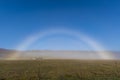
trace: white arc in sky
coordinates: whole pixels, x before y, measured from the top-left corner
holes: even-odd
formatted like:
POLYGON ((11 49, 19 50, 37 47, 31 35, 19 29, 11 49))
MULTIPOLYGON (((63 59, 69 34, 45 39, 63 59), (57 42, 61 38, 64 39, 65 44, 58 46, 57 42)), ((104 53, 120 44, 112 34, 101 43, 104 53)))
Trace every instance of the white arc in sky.
MULTIPOLYGON (((80 40, 81 40, 89 45, 90 45, 90 48, 91 46, 94 50, 98 51, 97 54, 101 59, 113 59, 114 58, 110 52, 105 51, 104 47, 96 41, 94 40, 90 37, 89 37, 82 33, 71 30, 65 29, 50 29, 52 30, 41 31, 38 33, 31 35, 26 38, 18 45, 16 49, 19 50, 25 50, 39 39, 41 39, 46 36, 51 35, 58 33, 60 33, 73 36, 79 39, 80 40)), ((14 53, 7 58, 16 58, 20 56, 20 53, 18 52, 16 53, 14 53)))

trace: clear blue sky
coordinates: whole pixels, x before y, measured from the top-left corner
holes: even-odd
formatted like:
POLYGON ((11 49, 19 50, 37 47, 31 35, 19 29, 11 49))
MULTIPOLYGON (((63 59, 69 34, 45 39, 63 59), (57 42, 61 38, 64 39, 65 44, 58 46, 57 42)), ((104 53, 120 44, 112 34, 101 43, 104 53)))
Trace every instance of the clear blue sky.
MULTIPOLYGON (((0 48, 16 49, 15 48, 17 44, 18 44, 25 38, 31 34, 38 32, 38 31, 53 28, 59 28, 61 27, 69 29, 76 31, 82 31, 101 43, 109 50, 119 51, 120 49, 120 0, 0 0, 0 48)), ((69 38, 69 36, 65 37, 66 36, 61 37, 57 36, 58 43, 60 39, 64 40, 62 44, 62 47, 66 45, 66 44, 63 44, 67 41, 68 42, 67 45, 68 44, 72 41, 76 42, 74 40, 69 38)), ((46 46, 48 50, 49 49, 53 48, 54 50, 55 46, 46 46)), ((54 41, 49 38, 50 40, 46 41, 53 43, 54 41)), ((68 48, 70 47, 65 48, 65 47, 62 49, 72 49, 73 47, 68 48)), ((43 39, 43 43, 46 39, 46 37, 44 41, 43 39)), ((52 36, 52 38, 56 38, 54 37, 52 36)), ((40 44, 39 41, 38 44, 40 44)), ((45 45, 42 46, 45 47, 45 45)))

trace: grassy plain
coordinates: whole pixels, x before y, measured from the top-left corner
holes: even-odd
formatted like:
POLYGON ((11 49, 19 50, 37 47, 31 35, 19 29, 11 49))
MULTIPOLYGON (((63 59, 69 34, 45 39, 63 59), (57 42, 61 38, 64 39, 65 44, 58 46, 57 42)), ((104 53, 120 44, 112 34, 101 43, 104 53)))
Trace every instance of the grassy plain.
POLYGON ((1 59, 0 64, 0 80, 120 80, 120 61, 104 60, 27 60, 9 61, 2 61, 1 59))

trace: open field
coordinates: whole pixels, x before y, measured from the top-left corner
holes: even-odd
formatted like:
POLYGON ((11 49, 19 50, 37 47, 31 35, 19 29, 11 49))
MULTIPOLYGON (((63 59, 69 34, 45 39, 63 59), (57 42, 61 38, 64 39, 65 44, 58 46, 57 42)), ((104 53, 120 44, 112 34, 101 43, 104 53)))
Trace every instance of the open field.
POLYGON ((92 60, 59 60, 40 60, 42 61, 36 60, 31 60, 9 61, 2 61, 1 59, 0 64, 0 80, 120 80, 120 61, 111 61, 113 60, 108 61, 96 60, 98 61, 92 60))

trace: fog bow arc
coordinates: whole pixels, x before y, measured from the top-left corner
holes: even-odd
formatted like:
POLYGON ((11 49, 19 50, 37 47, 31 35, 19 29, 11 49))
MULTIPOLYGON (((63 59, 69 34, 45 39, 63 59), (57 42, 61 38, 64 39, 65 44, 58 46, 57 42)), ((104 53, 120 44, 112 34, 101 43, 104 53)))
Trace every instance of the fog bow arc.
MULTIPOLYGON (((91 47, 95 50, 97 50, 95 51, 99 50, 96 54, 102 59, 113 59, 114 58, 110 52, 106 51, 103 50, 105 50, 103 46, 92 38, 87 36, 88 35, 86 35, 82 33, 71 30, 59 29, 53 29, 51 30, 41 31, 32 35, 29 36, 24 39, 16 48, 18 50, 25 50, 39 39, 41 39, 46 36, 49 35, 51 35, 59 33, 60 35, 60 33, 70 35, 75 37, 81 40, 89 45, 91 46, 89 47, 91 47), (100 52, 100 51, 104 51, 105 52, 100 52)), ((20 53, 18 52, 17 52, 13 53, 13 54, 8 56, 7 58, 10 59, 17 59, 20 55, 20 53)))

